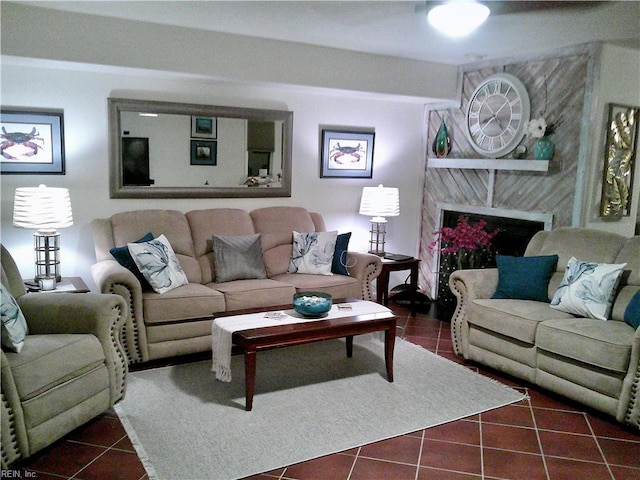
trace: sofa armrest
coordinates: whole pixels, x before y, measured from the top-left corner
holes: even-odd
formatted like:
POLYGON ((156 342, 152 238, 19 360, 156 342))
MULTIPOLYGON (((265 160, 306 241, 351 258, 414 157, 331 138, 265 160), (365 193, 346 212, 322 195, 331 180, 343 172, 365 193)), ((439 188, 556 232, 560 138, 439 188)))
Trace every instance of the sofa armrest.
POLYGON ((382 260, 376 255, 368 253, 347 251, 347 270, 350 276, 359 279, 361 283, 362 299, 370 301, 374 301, 375 297, 372 291, 372 283, 380 274, 382 270, 382 260))
POLYGON ((620 408, 617 415, 617 420, 634 426, 640 429, 640 328, 636 329, 633 341, 629 366, 627 373, 623 381, 623 386, 620 398, 620 408))
POLYGON ((468 346, 468 319, 470 302, 478 298, 490 298, 496 290, 498 283, 498 272, 497 268, 490 268, 486 269, 479 269, 457 270, 450 275, 449 282, 449 287, 457 299, 456 307, 451 322, 451 332, 454 350, 456 354, 467 358, 468 346))
POLYGON ((105 355, 111 388, 111 405, 124 397, 126 377, 128 368, 121 340, 121 330, 128 313, 127 305, 120 296, 90 293, 83 294, 61 293, 34 293, 21 296, 18 301, 27 322, 30 334, 91 334, 97 337, 101 344, 105 355))
POLYGON ((142 288, 138 280, 133 273, 114 260, 103 260, 91 266, 91 272, 93 280, 101 293, 107 293, 119 295, 123 297, 128 306, 128 314, 123 327, 122 340, 126 355, 128 364, 148 361, 146 342, 146 331, 143 325, 143 309, 142 288))

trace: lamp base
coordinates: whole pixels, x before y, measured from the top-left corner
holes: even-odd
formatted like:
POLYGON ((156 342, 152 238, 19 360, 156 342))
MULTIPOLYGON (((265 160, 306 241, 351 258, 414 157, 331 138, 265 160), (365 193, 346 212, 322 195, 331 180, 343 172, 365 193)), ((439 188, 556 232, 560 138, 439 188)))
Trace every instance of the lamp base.
POLYGON ((374 220, 372 218, 370 233, 370 239, 369 243, 370 247, 368 253, 383 257, 385 254, 385 246, 386 224, 386 220, 383 222, 372 221, 374 220))
POLYGON ((61 282, 59 253, 60 249, 60 234, 56 231, 53 233, 46 232, 46 233, 38 231, 34 236, 35 264, 35 276, 34 280, 37 284, 42 280, 55 278, 56 282, 61 282))

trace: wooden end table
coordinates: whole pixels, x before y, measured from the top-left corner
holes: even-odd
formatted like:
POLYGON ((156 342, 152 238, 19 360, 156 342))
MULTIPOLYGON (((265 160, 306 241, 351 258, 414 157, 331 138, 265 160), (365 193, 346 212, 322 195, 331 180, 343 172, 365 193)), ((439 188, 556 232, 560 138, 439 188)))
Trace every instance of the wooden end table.
POLYGON ((415 258, 403 260, 392 260, 381 258, 382 262, 382 270, 377 279, 377 302, 386 306, 388 305, 389 274, 394 271, 410 270, 410 278, 411 298, 410 303, 411 311, 411 315, 415 317, 416 313, 416 297, 418 281, 418 268, 420 260, 415 258))

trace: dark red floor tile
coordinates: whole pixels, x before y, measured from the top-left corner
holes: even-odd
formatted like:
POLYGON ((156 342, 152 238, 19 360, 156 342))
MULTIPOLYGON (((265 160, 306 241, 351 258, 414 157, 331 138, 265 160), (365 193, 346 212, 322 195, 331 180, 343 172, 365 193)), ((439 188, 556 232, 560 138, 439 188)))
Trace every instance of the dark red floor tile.
POLYGON ((119 419, 106 415, 102 415, 87 423, 83 428, 75 430, 65 438, 71 440, 101 446, 108 447, 112 446, 126 436, 126 432, 119 419))
POLYGON ((592 435, 591 429, 586 419, 585 415, 581 412, 571 412, 547 409, 534 408, 533 412, 538 430, 539 429, 576 433, 586 435, 592 435))
MULTIPOLYGON (((416 471, 418 467, 414 465, 409 465, 371 459, 358 457, 356 461, 351 474, 348 480, 371 480, 375 479, 394 480, 414 480, 416 476, 416 471)), ((333 480, 326 477, 325 480, 333 480)))
POLYGON ((419 458, 421 446, 421 439, 416 437, 408 436, 402 436, 362 446, 358 457, 365 457, 417 465, 419 458))
POLYGON ((534 424, 531 410, 528 405, 528 402, 524 401, 523 404, 510 405, 483 413, 482 418, 483 423, 489 423, 533 428, 534 424))
POLYGON ((594 437, 568 433, 544 431, 539 431, 543 454, 551 456, 582 460, 599 463, 605 462, 594 437))
POLYGON ((74 477, 79 480, 139 480, 145 473, 144 469, 135 453, 121 451, 119 450, 108 450, 74 477))
POLYGON ((598 438, 598 442, 608 463, 611 464, 640 468, 640 442, 602 438, 598 438))
POLYGON ((634 441, 640 441, 640 429, 618 423, 614 418, 603 418, 592 415, 587 416, 588 421, 596 436, 601 437, 624 439, 634 441))
POLYGON ((481 462, 481 450, 479 446, 473 445, 467 445, 456 443, 436 441, 424 439, 420 465, 425 467, 429 467, 466 473, 481 474, 482 467, 481 462))
POLYGON ((480 424, 476 421, 461 420, 448 423, 425 430, 425 439, 445 441, 456 443, 461 443, 476 446, 480 444, 480 424))
POLYGON ((485 448, 483 450, 484 470, 485 476, 503 479, 518 480, 547 480, 547 477, 542 456, 538 455, 485 448))
POLYGON ((28 462, 28 468, 40 472, 60 475, 69 477, 75 474, 100 455, 105 452, 105 448, 74 442, 64 440, 53 444, 53 446, 41 452, 35 454, 28 462))
POLYGON ((596 463, 550 457, 546 457, 546 462, 549 474, 549 480, 569 480, 578 479, 601 480, 611 480, 611 474, 605 464, 600 464, 596 463))
POLYGON ((616 480, 637 480, 640 476, 640 469, 631 468, 618 466, 614 465, 611 465, 610 468, 616 480))
POLYGON ((441 470, 435 469, 428 467, 420 467, 417 478, 417 480, 479 480, 482 476, 477 475, 461 473, 447 470, 441 470))
POLYGON ((353 456, 336 454, 323 457, 294 465, 286 468, 283 477, 288 479, 305 480, 347 479, 351 470, 355 460, 353 456))
POLYGON ((541 454, 535 429, 502 425, 488 424, 483 422, 482 429, 482 444, 484 447, 536 454, 541 454))

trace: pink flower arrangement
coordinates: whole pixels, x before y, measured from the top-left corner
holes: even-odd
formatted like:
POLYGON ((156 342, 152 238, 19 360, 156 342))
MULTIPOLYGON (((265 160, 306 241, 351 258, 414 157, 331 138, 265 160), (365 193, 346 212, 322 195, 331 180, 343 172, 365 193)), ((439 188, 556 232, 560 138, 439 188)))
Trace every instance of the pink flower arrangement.
POLYGON ((444 227, 435 231, 435 239, 429 244, 428 249, 430 253, 452 254, 456 259, 459 267, 466 263, 472 268, 480 265, 474 265, 476 259, 481 259, 478 254, 488 250, 491 245, 491 240, 498 234, 499 228, 490 233, 485 230, 487 222, 483 220, 476 221, 472 226, 466 216, 459 216, 456 228, 444 227))

